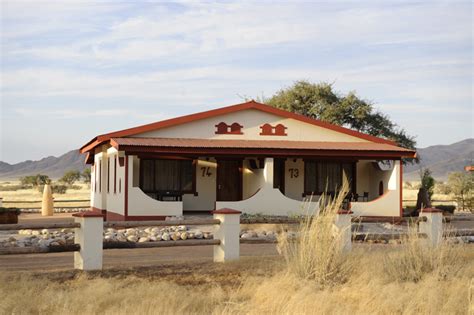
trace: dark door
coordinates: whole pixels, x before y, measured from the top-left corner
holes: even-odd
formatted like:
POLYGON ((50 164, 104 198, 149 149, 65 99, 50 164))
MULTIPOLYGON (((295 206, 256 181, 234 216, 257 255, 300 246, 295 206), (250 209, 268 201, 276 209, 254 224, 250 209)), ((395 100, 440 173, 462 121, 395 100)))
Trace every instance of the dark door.
POLYGON ((242 194, 242 176, 241 178, 242 160, 218 160, 217 171, 217 201, 236 201, 241 200, 242 194))

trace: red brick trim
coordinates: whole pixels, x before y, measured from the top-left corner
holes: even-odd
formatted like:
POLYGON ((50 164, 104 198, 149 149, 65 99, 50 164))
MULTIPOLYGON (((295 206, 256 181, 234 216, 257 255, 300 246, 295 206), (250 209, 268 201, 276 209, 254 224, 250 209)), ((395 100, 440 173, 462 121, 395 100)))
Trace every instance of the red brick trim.
POLYGON ((252 100, 248 102, 207 111, 179 117, 153 123, 97 136, 80 148, 81 153, 88 152, 97 146, 113 137, 124 137, 136 134, 182 124, 203 119, 248 109, 254 109, 273 114, 281 117, 294 119, 300 121, 325 128, 377 143, 386 143, 396 145, 393 141, 369 135, 353 130, 311 118, 298 114, 275 108, 271 106, 256 102, 252 100))
POLYGON ((240 211, 228 208, 224 208, 210 212, 213 214, 241 214, 242 212, 240 211))
POLYGON ((106 221, 125 221, 125 216, 122 215, 114 212, 108 211, 107 210, 107 214, 106 221))
POLYGON ((342 215, 348 214, 352 214, 354 213, 350 210, 342 210, 342 209, 338 211, 337 214, 342 215))
POLYGON ((104 217, 103 213, 100 211, 88 210, 90 211, 85 211, 72 214, 73 217, 104 217))
POLYGON ((165 220, 166 218, 166 216, 127 216, 126 218, 125 216, 125 221, 139 221, 156 220, 165 220))

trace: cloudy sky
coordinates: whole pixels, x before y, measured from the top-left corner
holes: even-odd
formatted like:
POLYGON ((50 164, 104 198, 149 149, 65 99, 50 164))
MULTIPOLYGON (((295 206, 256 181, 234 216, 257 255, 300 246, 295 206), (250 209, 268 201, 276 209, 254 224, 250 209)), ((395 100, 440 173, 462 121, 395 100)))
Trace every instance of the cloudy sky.
POLYGON ((11 163, 61 154, 79 147, 95 135, 167 118, 242 102, 244 97, 268 96, 300 79, 334 82, 334 88, 342 93, 354 90, 362 97, 372 101, 410 134, 416 135, 420 147, 436 144, 447 144, 473 136, 473 57, 472 44, 473 10, 471 1, 417 2, 366 1, 326 2, 203 2, 199 4, 188 2, 173 3, 126 1, 103 2, 85 1, 15 1, 3 0, 1 6, 1 65, 0 160, 11 163))

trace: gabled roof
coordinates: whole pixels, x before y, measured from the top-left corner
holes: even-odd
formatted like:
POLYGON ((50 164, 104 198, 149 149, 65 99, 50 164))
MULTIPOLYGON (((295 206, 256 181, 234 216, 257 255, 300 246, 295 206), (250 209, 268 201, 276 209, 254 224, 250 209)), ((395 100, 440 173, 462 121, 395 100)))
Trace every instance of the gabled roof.
POLYGON ((383 143, 393 145, 397 145, 393 141, 369 135, 343 127, 308 117, 303 115, 290 112, 257 102, 252 101, 220 108, 161 121, 136 127, 113 132, 97 136, 80 148, 80 152, 84 153, 93 149, 97 146, 113 138, 126 137, 142 133, 179 125, 203 119, 250 109, 258 110, 285 118, 289 118, 328 129, 349 135, 376 143, 383 143))

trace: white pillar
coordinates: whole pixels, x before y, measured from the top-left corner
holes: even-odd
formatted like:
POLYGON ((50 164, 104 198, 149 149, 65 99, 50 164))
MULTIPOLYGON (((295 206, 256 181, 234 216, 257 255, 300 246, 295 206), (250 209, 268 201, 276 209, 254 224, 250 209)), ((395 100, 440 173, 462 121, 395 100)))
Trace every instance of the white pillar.
POLYGON ((239 259, 240 253, 240 211, 224 208, 226 209, 220 209, 213 212, 213 217, 221 222, 218 226, 214 234, 214 239, 220 240, 220 245, 214 245, 214 262, 224 262, 239 259))
POLYGON ((273 168, 274 163, 274 159, 272 158, 265 158, 264 163, 264 168, 263 172, 264 178, 264 185, 268 185, 269 187, 273 189, 273 184, 274 176, 273 171, 274 173, 274 166, 273 168))
POLYGON ((75 228, 75 243, 80 245, 80 252, 74 252, 74 268, 82 270, 102 270, 103 244, 103 216, 101 212, 97 211, 87 211, 84 212, 73 214, 75 218, 75 222, 81 224, 81 228, 75 228))
POLYGON ((420 217, 425 216, 428 220, 425 222, 421 221, 419 224, 419 232, 427 234, 428 241, 431 246, 437 246, 441 243, 443 235, 443 215, 441 210, 433 208, 426 208, 422 209, 419 215, 420 217))
POLYGON ((349 210, 340 210, 337 214, 335 220, 335 225, 338 230, 339 235, 343 252, 350 252, 352 248, 352 241, 351 220, 352 216, 351 215, 353 212, 349 210))

